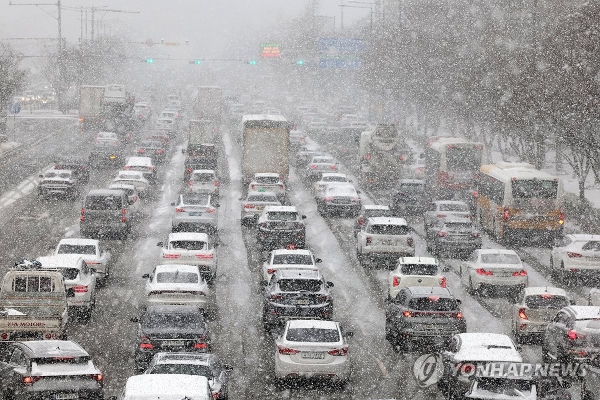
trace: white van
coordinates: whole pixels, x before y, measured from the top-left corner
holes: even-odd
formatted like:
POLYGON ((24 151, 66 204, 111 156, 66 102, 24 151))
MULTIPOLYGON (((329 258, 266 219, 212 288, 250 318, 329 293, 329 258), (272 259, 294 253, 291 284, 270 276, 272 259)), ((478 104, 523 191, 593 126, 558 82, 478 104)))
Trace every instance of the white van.
POLYGON ((117 397, 110 397, 109 400, 177 400, 185 399, 196 400, 212 400, 211 390, 207 378, 203 376, 176 374, 143 374, 129 377, 121 394, 117 397))

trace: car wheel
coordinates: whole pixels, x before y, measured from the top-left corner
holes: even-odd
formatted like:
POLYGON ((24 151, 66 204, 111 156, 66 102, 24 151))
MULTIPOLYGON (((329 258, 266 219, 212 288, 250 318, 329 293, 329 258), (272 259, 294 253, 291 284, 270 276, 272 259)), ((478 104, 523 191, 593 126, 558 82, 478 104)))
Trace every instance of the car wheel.
POLYGON ((523 340, 523 336, 520 334, 519 333, 517 328, 515 326, 513 329, 513 334, 515 341, 516 344, 522 344, 523 340))
POLYGON ((557 270, 554 265, 553 257, 551 255, 550 262, 550 266, 549 264, 550 270, 550 275, 552 279, 557 280, 558 280, 558 275, 557 270))
POLYGON ((470 295, 477 295, 476 290, 473 286, 472 279, 473 278, 469 277, 467 291, 470 295))
POLYGON ((560 283, 565 286, 570 286, 572 285, 574 280, 572 276, 568 276, 570 275, 565 269, 564 262, 561 262, 561 267, 558 273, 560 278, 560 283))

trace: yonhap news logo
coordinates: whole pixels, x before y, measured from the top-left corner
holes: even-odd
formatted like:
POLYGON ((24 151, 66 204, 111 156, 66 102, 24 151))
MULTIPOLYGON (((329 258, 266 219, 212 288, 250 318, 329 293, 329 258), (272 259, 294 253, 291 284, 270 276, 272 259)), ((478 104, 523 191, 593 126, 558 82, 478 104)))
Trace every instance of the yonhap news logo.
POLYGON ((415 362, 413 366, 413 374, 419 387, 424 388, 433 385, 439 381, 443 373, 443 364, 440 354, 425 354, 420 356, 415 362))

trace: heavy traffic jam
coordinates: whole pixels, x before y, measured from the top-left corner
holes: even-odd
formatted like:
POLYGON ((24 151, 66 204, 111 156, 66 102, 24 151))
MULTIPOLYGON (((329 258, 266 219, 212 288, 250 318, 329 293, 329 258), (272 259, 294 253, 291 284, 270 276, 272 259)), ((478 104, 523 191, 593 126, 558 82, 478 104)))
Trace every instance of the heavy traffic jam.
POLYGON ((149 89, 135 96, 119 84, 81 87, 76 152, 63 151, 38 178, 34 206, 57 214, 53 223, 67 232, 37 254, 25 254, 3 273, 0 289, 0 392, 3 399, 169 399, 348 398, 594 399, 600 384, 600 293, 595 280, 600 264, 600 236, 578 231, 565 212, 563 179, 528 163, 490 159, 484 144, 459 137, 444 136, 414 137, 399 123, 371 121, 360 107, 271 98, 226 97, 218 86, 191 87, 161 96, 149 89), (498 373, 480 366, 512 364, 538 367, 574 365, 576 373, 498 373), (145 122, 133 129, 116 129, 126 111, 145 122), (434 357, 433 367, 423 364, 423 354, 434 357))

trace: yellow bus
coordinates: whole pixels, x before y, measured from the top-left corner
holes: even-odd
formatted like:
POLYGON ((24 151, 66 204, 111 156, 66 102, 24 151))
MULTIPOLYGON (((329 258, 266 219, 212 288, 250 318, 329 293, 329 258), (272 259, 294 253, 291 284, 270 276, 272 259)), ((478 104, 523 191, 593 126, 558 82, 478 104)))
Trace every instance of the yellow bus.
POLYGON ((529 163, 501 162, 492 165, 483 165, 480 170, 477 205, 477 215, 482 227, 493 236, 502 240, 510 240, 520 235, 527 237, 543 235, 552 244, 555 239, 562 236, 564 221, 564 215, 562 211, 564 190, 562 181, 557 177, 537 169, 529 163))

